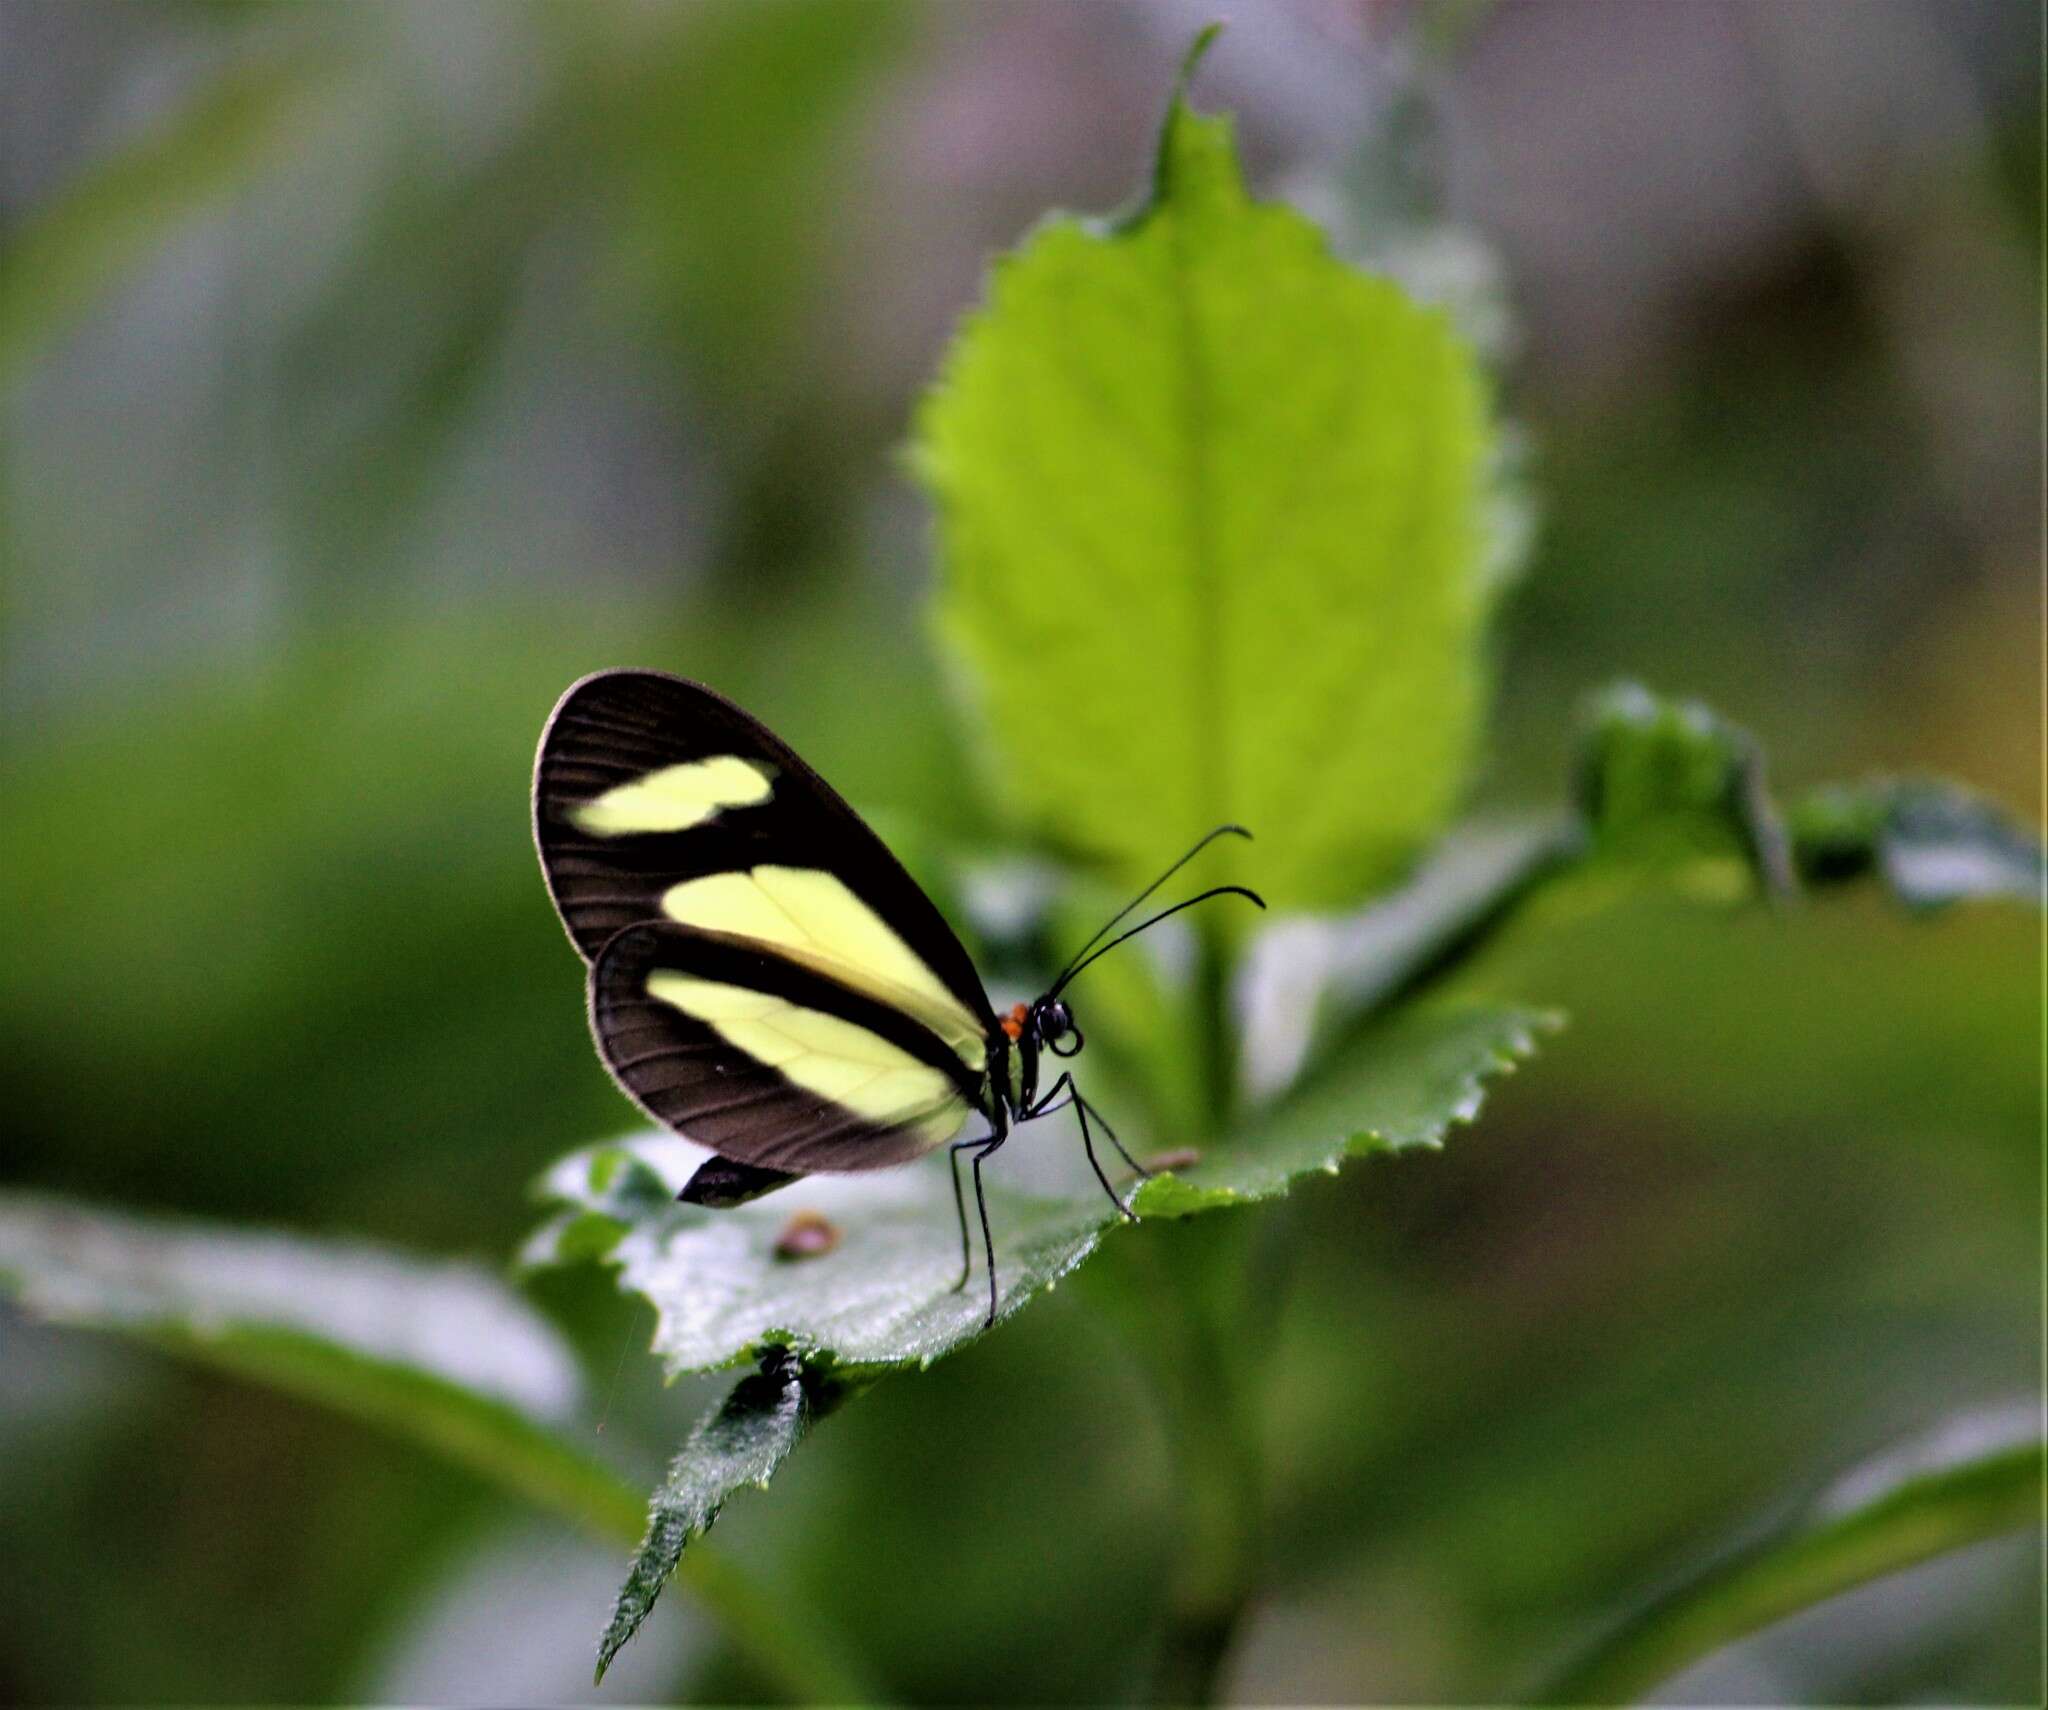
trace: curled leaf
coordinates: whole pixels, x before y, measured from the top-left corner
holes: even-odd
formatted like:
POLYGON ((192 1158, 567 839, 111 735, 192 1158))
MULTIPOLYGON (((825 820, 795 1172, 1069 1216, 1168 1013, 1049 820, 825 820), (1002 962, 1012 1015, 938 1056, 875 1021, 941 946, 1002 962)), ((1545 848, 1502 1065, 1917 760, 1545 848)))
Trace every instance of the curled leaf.
POLYGON ((1600 857, 1671 874, 1694 889, 1723 893, 1754 889, 1782 899, 1793 891, 1795 880, 1786 830, 1766 788, 1762 752, 1752 735, 1696 701, 1662 699, 1636 683, 1619 683, 1589 700, 1578 766, 1578 805, 1600 857))

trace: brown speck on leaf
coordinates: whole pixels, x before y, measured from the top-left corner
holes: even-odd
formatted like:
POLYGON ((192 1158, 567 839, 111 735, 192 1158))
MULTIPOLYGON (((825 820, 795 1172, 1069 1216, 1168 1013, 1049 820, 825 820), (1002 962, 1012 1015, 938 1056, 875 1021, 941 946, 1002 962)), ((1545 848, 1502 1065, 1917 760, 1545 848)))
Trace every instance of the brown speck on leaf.
POLYGON ((803 1210, 793 1215, 776 1241, 774 1251, 777 1258, 783 1260, 798 1260, 818 1257, 833 1251, 842 1237, 838 1226, 822 1214, 811 1210, 803 1210))
POLYGON ((1163 1151, 1145 1160, 1144 1169, 1151 1174, 1189 1169, 1199 1163, 1202 1154, 1197 1148, 1182 1147, 1163 1151))

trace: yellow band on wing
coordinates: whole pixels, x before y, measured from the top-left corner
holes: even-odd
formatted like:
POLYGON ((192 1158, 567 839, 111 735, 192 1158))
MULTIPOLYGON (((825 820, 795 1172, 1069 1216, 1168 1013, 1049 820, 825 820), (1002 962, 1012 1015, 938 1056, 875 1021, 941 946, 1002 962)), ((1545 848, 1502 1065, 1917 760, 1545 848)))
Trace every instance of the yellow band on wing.
POLYGON ((670 971, 656 971, 647 978, 648 995, 710 1026, 741 1053, 780 1072, 785 1079, 881 1128, 915 1128, 927 1148, 951 1138, 964 1124, 971 1109, 949 1077, 863 1027, 759 991, 670 971))
POLYGON ((772 778, 762 767, 732 755, 669 766, 614 788, 570 811, 571 822, 589 836, 606 837, 685 830, 710 820, 724 809, 758 805, 772 795, 772 778))
POLYGON ((819 870, 767 865, 711 875, 672 886, 661 899, 665 914, 682 924, 759 940, 867 995, 905 1011, 953 1048, 970 1070, 979 1071, 986 1063, 986 1042, 976 1018, 888 924, 835 875, 819 870))

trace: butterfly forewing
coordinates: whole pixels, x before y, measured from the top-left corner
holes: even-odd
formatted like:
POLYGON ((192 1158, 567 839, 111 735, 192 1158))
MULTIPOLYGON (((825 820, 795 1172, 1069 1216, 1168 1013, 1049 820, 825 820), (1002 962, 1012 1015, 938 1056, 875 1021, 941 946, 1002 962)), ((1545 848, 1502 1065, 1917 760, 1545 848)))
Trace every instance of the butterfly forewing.
POLYGON ((652 1115, 733 1161, 778 1171, 856 1171, 902 1163, 952 1139, 978 1106, 987 1072, 902 1011, 750 940, 659 922, 631 927, 611 937, 591 972, 591 1021, 600 1054, 622 1086, 652 1115))
POLYGON ((570 937, 588 963, 620 928, 665 916, 702 928, 762 937, 792 952, 829 958, 855 984, 874 976, 937 1012, 956 1007, 955 1029, 984 1034, 996 1024, 972 961, 935 906, 858 815, 782 741, 740 708, 700 685, 659 673, 611 670, 582 679, 561 697, 543 732, 534 783, 535 836, 550 893, 570 937))
POLYGON ((949 1139, 987 1098, 989 1053, 1001 1036, 973 963, 934 905, 854 811, 773 733, 708 688, 662 674, 615 670, 581 680, 561 698, 543 733, 534 782, 534 830, 549 890, 572 941, 591 967, 591 1018, 601 1054, 622 1086, 655 1117, 752 1170, 753 1192, 775 1171, 858 1170, 901 1162, 949 1139))

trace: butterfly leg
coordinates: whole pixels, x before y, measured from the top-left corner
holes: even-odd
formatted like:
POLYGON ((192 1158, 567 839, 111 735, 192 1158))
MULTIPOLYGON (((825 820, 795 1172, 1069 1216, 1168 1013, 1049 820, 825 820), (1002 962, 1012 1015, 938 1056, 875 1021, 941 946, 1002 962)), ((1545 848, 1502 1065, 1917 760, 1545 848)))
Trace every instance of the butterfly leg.
MULTIPOLYGON (((1133 1223, 1139 1221, 1136 1214, 1111 1185, 1096 1156, 1088 1117, 1093 1108, 1076 1090, 1073 1096, 1074 1106, 1079 1119, 1087 1158, 1101 1186, 1123 1216, 1133 1223)), ((1123 1150, 1120 1144, 1117 1149, 1121 1155, 1123 1150)))
POLYGON ((1031 1120, 1072 1104, 1079 1117, 1088 1158, 1105 1190, 1127 1218, 1137 1222, 1136 1216, 1110 1186, 1095 1156, 1088 1119, 1091 1115, 1102 1128, 1120 1158, 1142 1179, 1150 1179, 1152 1172, 1137 1163, 1124 1147, 1099 1109, 1084 1099, 1073 1082, 1071 1072, 1063 1072, 1046 1093, 1025 1115, 1031 1120), (1063 1090, 1066 1098, 1059 1098, 1063 1090))
POLYGON ((1074 1093, 1075 1102, 1080 1110, 1100 1124, 1119 1157, 1140 1179, 1147 1180, 1151 1179, 1153 1172, 1137 1162, 1124 1147, 1099 1109, 1081 1097, 1077 1088, 1074 1093))
POLYGON ((977 1208, 984 1243, 990 1282, 990 1305, 985 1327, 993 1325, 997 1301, 995 1267, 992 1241, 980 1168, 984 1159, 1002 1146, 1008 1136, 1009 1124, 1006 1108, 998 1101, 987 1113, 992 1127, 989 1134, 953 1144, 949 1148, 955 1200, 962 1242, 962 1273, 950 1292, 959 1292, 964 1289, 971 1273, 971 1245, 958 1168, 961 1153, 971 1151, 977 1208))
POLYGON ((985 1328, 992 1327, 996 1318, 998 1298, 996 1270, 985 1195, 981 1174, 982 1162, 1002 1145, 1006 1134, 996 1134, 974 1154, 972 1171, 989 1277, 989 1304, 985 1328))
POLYGON ((971 1272, 971 1251, 969 1226, 965 1210, 963 1192, 958 1168, 962 1152, 985 1145, 985 1137, 977 1137, 971 1140, 956 1142, 949 1147, 953 1190, 962 1250, 962 1269, 958 1279, 949 1292, 960 1292, 965 1289, 971 1272))

